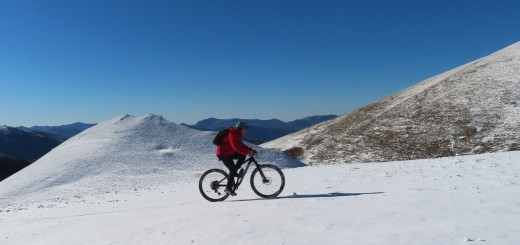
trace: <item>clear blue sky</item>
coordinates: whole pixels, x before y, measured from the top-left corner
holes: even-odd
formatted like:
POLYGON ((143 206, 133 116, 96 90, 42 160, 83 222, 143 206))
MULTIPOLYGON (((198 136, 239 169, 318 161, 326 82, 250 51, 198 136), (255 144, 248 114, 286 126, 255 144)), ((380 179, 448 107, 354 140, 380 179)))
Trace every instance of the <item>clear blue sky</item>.
POLYGON ((152 1, 68 0, 56 1, 0 0, 0 125, 57 125, 75 122, 100 122, 122 114, 142 115, 149 112, 163 115, 170 121, 192 123, 208 117, 227 118, 233 117, 290 120, 316 114, 342 114, 385 97, 427 78, 491 53, 520 40, 520 1, 469 0, 465 1, 302 1, 265 1, 214 1, 152 1))

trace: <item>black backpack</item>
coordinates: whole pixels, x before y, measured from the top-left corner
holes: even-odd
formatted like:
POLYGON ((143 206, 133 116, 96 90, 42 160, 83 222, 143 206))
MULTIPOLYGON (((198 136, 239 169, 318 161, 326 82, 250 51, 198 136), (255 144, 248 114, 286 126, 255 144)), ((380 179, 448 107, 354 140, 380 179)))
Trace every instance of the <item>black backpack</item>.
POLYGON ((229 131, 229 129, 225 129, 223 130, 219 130, 213 140, 213 144, 220 146, 222 144, 224 137, 226 137, 228 135, 229 131))

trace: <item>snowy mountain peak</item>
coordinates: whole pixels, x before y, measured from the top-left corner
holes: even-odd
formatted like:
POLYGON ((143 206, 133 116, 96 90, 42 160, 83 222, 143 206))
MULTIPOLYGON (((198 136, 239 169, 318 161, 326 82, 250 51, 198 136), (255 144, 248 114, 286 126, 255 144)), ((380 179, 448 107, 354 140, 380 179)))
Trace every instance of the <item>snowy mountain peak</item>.
POLYGON ((162 115, 155 114, 151 113, 148 114, 144 117, 149 120, 157 119, 158 120, 165 120, 162 116, 162 115))
POLYGON ((5 126, 0 126, 0 133, 8 133, 9 131, 9 127, 4 125, 5 126))
POLYGON ((489 152, 519 150, 520 132, 520 51, 520 41, 490 55, 438 75, 384 99, 337 118, 262 145, 268 148, 274 148, 284 151, 298 159, 310 163, 362 162, 405 160, 489 152))
MULTIPOLYGON (((126 190, 147 186, 168 184, 172 178, 181 179, 188 175, 215 167, 225 168, 215 155, 215 147, 212 142, 215 132, 203 132, 170 122, 159 115, 151 114, 139 117, 128 115, 120 116, 94 126, 71 138, 28 167, 1 182, 0 187, 0 201, 9 201, 29 194, 39 196, 52 196, 56 193, 68 193, 83 192, 91 194, 109 191, 126 190), (51 192, 44 195, 42 193, 47 191, 51 192)), ((285 167, 298 167, 304 164, 288 157, 282 153, 253 146, 259 151, 258 160, 263 163, 270 163, 285 167)))
POLYGON ((165 119, 160 115, 152 114, 151 113, 146 115, 139 117, 127 114, 119 116, 111 120, 104 122, 104 124, 118 124, 122 122, 131 122, 135 124, 136 125, 142 123, 148 123, 153 122, 157 124, 161 124, 178 125, 165 119))
POLYGON ((11 133, 12 130, 16 128, 14 128, 6 125, 2 125, 4 126, 0 126, 0 133, 7 134, 11 133))

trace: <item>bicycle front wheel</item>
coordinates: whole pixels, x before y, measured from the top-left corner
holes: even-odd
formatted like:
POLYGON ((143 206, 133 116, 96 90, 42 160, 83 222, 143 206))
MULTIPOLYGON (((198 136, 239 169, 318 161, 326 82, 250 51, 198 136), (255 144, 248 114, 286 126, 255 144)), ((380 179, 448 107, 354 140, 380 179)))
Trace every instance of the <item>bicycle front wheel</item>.
POLYGON ((283 191, 285 184, 285 178, 282 172, 278 167, 274 165, 267 164, 265 165, 261 165, 253 171, 250 180, 253 191, 259 196, 265 198, 273 198, 279 195, 283 191))
POLYGON ((224 192, 225 186, 226 188, 228 174, 224 171, 220 169, 210 169, 204 173, 201 177, 199 181, 199 189, 202 196, 207 200, 212 202, 223 201, 230 195, 224 192))

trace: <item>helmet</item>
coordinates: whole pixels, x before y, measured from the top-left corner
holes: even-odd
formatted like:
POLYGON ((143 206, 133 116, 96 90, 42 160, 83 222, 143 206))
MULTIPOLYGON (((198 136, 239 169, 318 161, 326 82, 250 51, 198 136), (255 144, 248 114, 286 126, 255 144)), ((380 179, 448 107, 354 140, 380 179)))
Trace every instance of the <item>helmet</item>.
POLYGON ((237 121, 236 128, 239 129, 244 129, 248 130, 249 128, 249 127, 246 123, 239 121, 238 123, 237 121))

